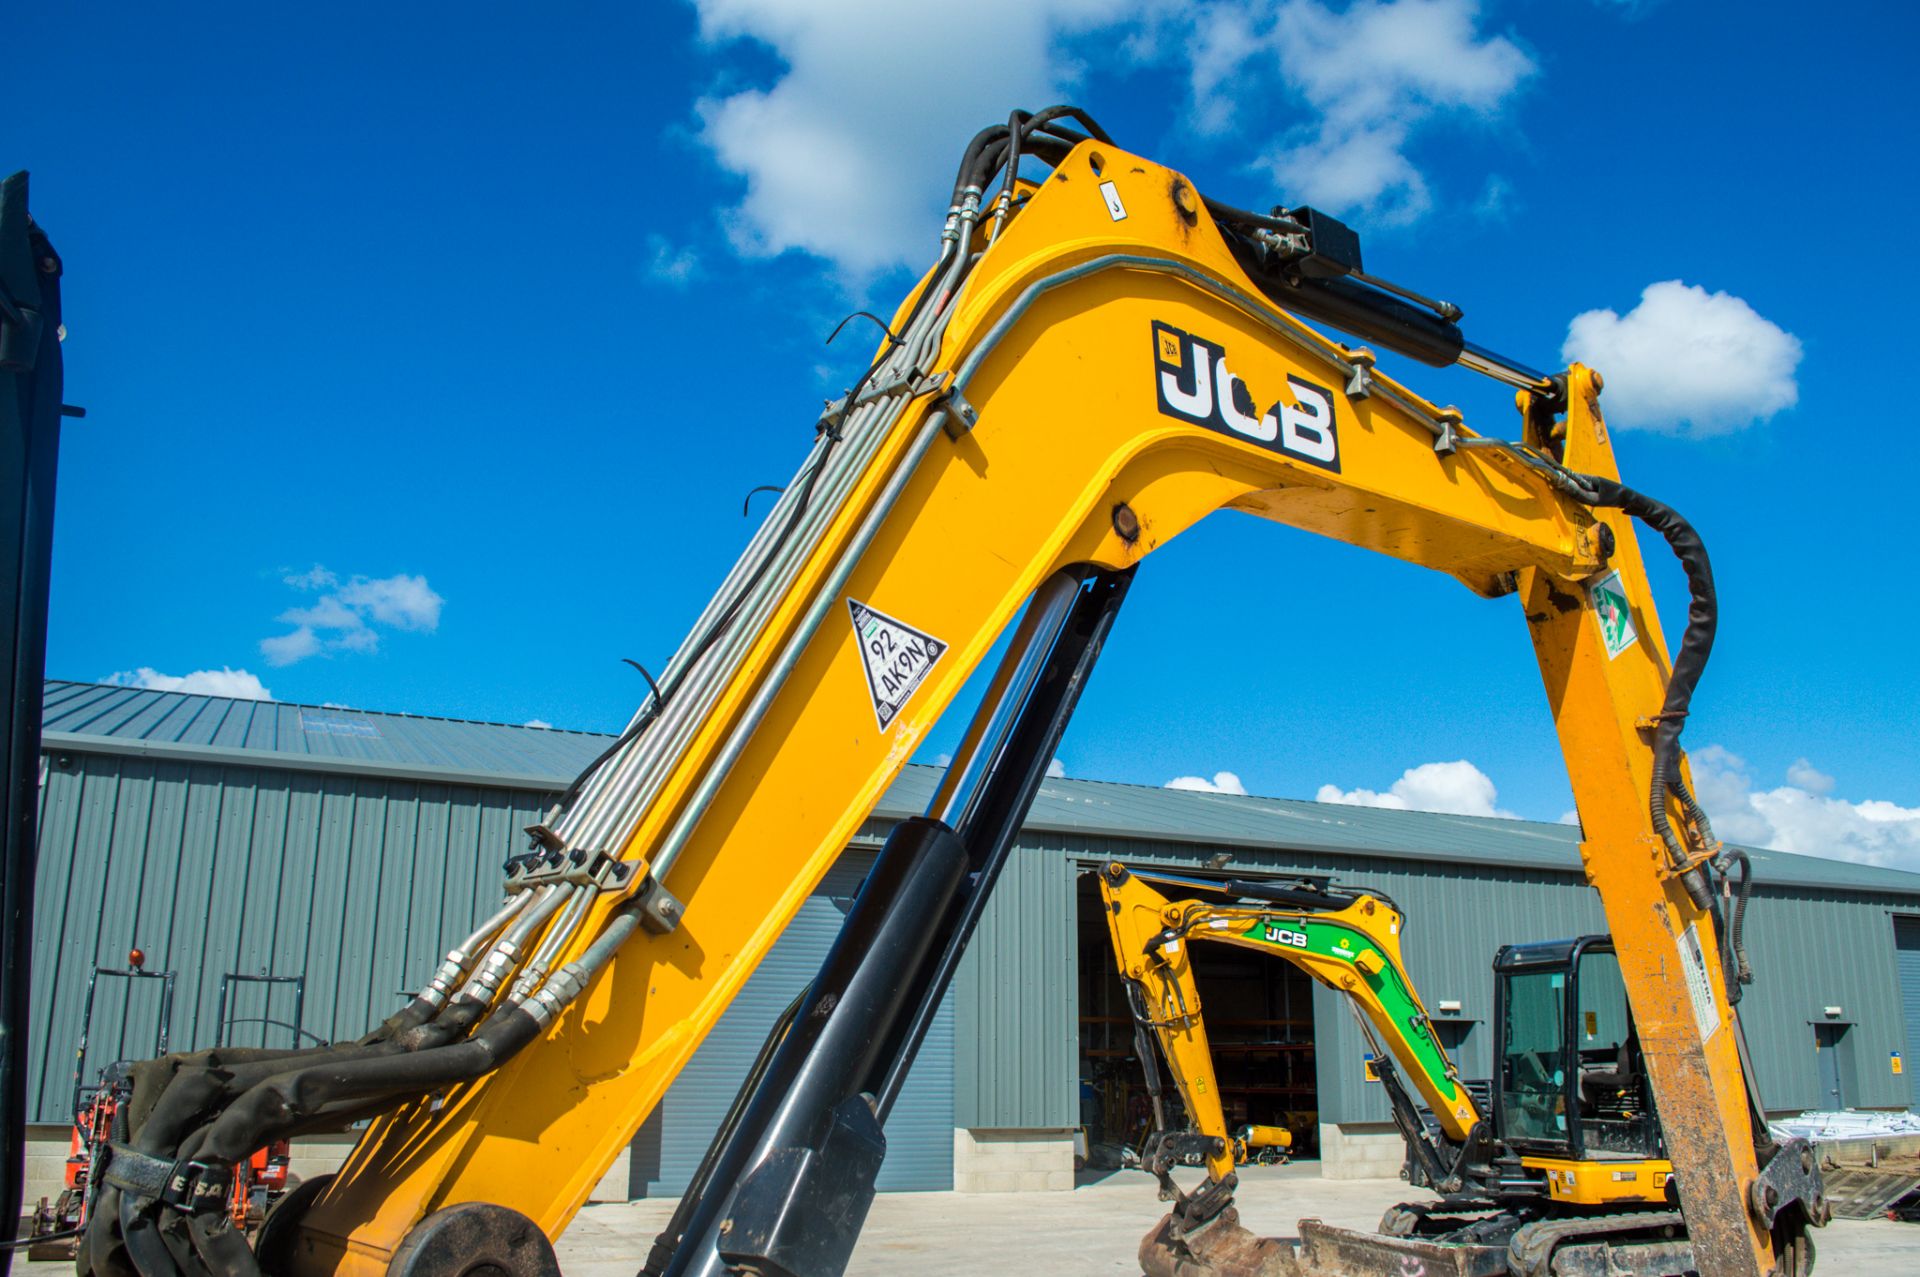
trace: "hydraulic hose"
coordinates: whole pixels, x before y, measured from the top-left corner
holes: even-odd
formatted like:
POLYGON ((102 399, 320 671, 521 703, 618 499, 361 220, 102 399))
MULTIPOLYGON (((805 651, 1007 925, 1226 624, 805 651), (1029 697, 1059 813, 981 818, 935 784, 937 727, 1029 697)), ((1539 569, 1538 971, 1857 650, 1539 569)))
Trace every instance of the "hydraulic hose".
MULTIPOLYGON (((1575 481, 1586 486, 1591 505, 1619 509, 1660 533, 1679 560, 1689 586, 1690 598, 1687 624, 1673 664, 1662 709, 1656 717, 1653 739, 1653 776, 1649 794, 1649 817, 1677 868, 1684 868, 1692 857, 1671 824, 1667 806, 1678 784, 1681 793, 1686 792, 1678 777, 1679 741, 1694 693, 1714 644, 1718 616, 1717 599, 1709 557, 1700 536, 1688 521, 1671 508, 1616 481, 1592 475, 1578 475, 1575 481)), ((1697 907, 1707 911, 1712 905, 1712 890, 1702 866, 1696 864, 1682 875, 1683 884, 1697 907)), ((1689 811, 1698 809, 1687 794, 1689 811)))
POLYGON ((1727 848, 1721 853, 1723 862, 1740 867, 1740 874, 1728 914, 1726 940, 1727 952, 1722 964, 1728 971, 1726 983, 1729 1003, 1738 1004, 1744 987, 1753 982, 1753 974, 1744 945, 1744 918, 1753 887, 1751 862, 1747 852, 1738 848, 1727 848))
POLYGON ((206 1156, 236 1162, 264 1143, 284 1138, 332 1104, 398 1094, 417 1094, 481 1077, 504 1064, 534 1039, 564 1010, 639 926, 639 911, 631 906, 616 914, 579 959, 566 965, 526 1004, 501 1007, 464 1041, 404 1054, 322 1063, 276 1076, 250 1089, 216 1118, 206 1136, 206 1156))

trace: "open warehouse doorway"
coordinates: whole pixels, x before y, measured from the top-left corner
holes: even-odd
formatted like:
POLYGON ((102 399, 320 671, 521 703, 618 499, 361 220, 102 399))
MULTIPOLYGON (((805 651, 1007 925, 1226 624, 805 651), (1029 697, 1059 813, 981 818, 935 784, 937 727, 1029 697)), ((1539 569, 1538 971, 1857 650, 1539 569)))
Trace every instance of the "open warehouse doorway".
MULTIPOLYGON (((1286 1127, 1293 1135, 1293 1157, 1318 1157, 1319 1112, 1312 980, 1296 967, 1266 955, 1232 947, 1200 944, 1190 948, 1223 1106, 1231 1130, 1249 1123, 1286 1127)), ((1107 1169, 1133 1162, 1151 1129, 1151 1103, 1136 1048, 1133 1017, 1113 956, 1096 880, 1089 865, 1076 879, 1080 1117, 1086 1136, 1086 1159, 1090 1169, 1107 1169)), ((1163 1064, 1158 1061, 1170 1129, 1180 1129, 1187 1123, 1163 1064)))

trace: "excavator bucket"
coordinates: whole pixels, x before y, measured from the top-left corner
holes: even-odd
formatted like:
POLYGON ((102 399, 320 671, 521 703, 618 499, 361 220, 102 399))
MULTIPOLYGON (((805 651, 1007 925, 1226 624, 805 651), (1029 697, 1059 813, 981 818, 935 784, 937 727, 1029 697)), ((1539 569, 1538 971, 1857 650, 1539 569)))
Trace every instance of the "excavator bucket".
POLYGON ((1494 1240, 1485 1235, 1442 1238, 1389 1232, 1368 1232, 1332 1226, 1311 1218, 1299 1221, 1297 1238, 1259 1238, 1239 1223, 1237 1209, 1227 1208, 1206 1225, 1185 1231, 1171 1214, 1143 1241, 1138 1260, 1147 1277, 1428 1277, 1670 1277, 1698 1270, 1678 1212, 1649 1212, 1608 1217, 1545 1217, 1494 1240))
POLYGON ((1506 1246, 1442 1244, 1421 1239, 1363 1232, 1331 1226, 1316 1219, 1300 1220, 1298 1238, 1259 1237, 1239 1223, 1238 1211, 1230 1208, 1201 1228, 1181 1236, 1171 1214, 1144 1240, 1138 1258, 1145 1277, 1404 1277, 1415 1272, 1427 1277, 1506 1277, 1509 1270, 1506 1246))

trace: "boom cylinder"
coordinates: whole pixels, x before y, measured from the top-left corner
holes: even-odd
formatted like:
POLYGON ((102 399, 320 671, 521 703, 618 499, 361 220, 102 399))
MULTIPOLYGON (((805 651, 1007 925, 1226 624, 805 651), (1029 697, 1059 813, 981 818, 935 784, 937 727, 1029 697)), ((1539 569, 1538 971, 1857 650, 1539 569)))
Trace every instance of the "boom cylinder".
POLYGON ((728 1130, 709 1151, 700 1171, 707 1189, 683 1222, 676 1216, 666 1277, 718 1277, 728 1265, 744 1265, 769 1277, 835 1277, 845 1269, 869 1205, 886 1148, 882 1125, 935 1016, 1124 596, 1132 573, 1080 568, 1055 576, 1036 592, 931 810, 954 817, 958 830, 930 814, 897 825, 793 1025, 728 1130))

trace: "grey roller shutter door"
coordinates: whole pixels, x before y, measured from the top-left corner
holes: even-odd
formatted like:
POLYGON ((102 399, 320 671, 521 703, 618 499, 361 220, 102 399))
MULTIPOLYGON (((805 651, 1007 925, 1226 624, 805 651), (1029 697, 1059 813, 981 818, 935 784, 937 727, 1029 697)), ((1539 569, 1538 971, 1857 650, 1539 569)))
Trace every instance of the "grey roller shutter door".
MULTIPOLYGON (((775 1019, 815 974, 837 934, 855 891, 871 862, 870 854, 848 853, 804 905, 708 1036, 634 1143, 631 1186, 634 1196, 674 1196, 685 1188, 775 1019)), ((888 1152, 878 1183, 883 1191, 946 1190, 953 1188, 953 1015, 950 995, 931 1029, 886 1128, 888 1152)))
POLYGON ((1902 1064, 1910 1089, 1910 1108, 1920 1112, 1920 1075, 1915 1072, 1920 1066, 1920 917, 1896 915, 1894 919, 1896 958, 1906 1030, 1906 1037, 1902 1064))

